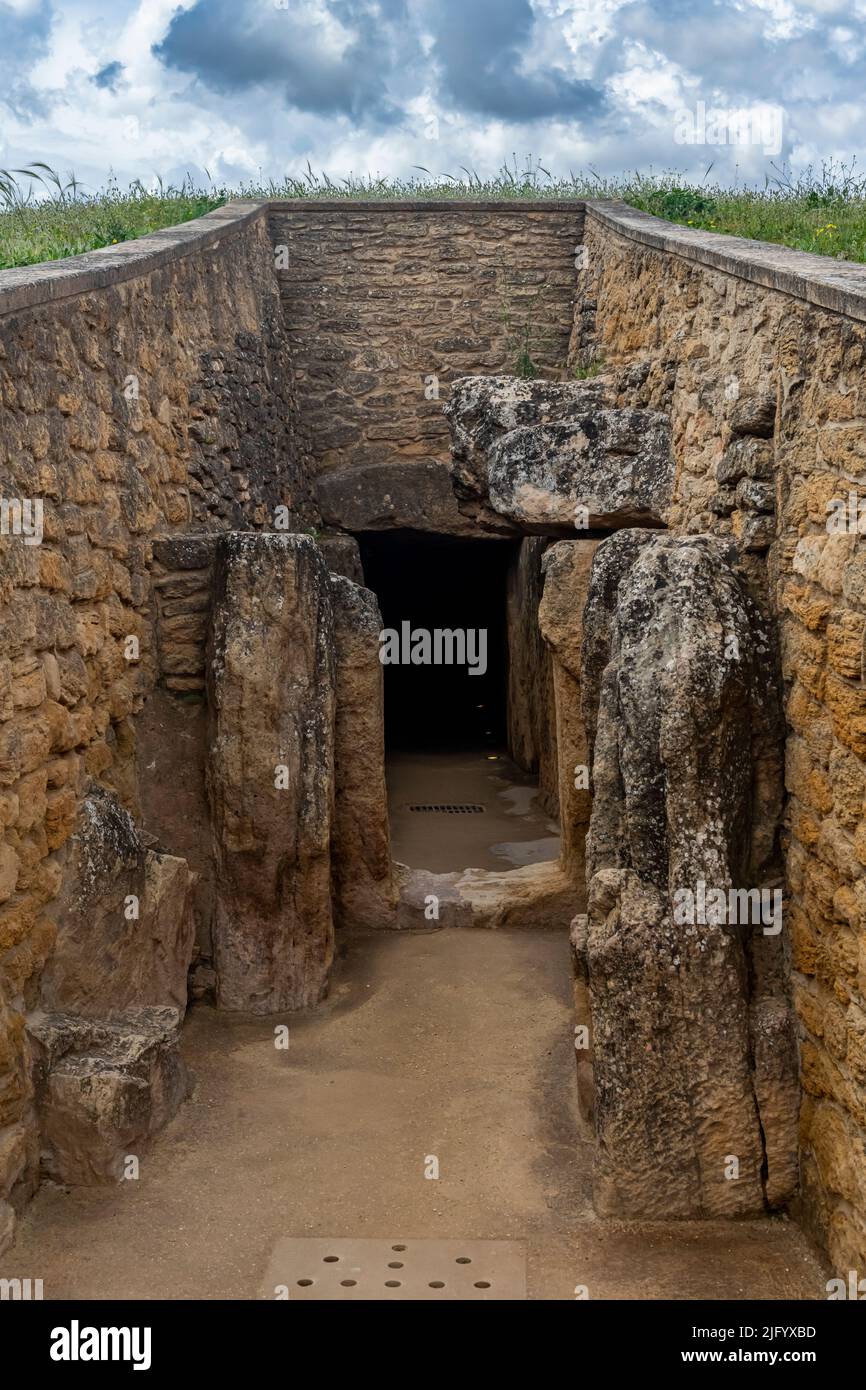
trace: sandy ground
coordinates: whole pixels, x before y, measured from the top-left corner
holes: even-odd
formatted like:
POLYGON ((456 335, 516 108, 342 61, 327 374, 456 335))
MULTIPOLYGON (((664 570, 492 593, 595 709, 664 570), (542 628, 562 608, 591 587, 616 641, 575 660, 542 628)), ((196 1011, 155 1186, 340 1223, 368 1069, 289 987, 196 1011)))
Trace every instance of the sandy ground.
POLYGON ((388 755, 387 771, 393 858, 413 868, 442 872, 471 868, 503 870, 557 858, 559 854, 559 828, 537 804, 537 781, 524 775, 502 750, 484 749, 459 752, 394 752, 388 755), (483 813, 410 812, 409 804, 482 804, 483 813))
POLYGON ((142 1158, 140 1179, 114 1188, 65 1190, 44 1185, 20 1223, 18 1242, 0 1261, 0 1276, 43 1278, 46 1298, 257 1298, 269 1296, 265 1279, 277 1242, 292 1237, 498 1239, 526 1242, 530 1298, 571 1299, 578 1284, 593 1298, 820 1298, 826 1276, 797 1226, 785 1220, 705 1225, 616 1226, 593 1219, 589 1198, 591 1147, 580 1135, 574 1100, 566 935, 562 934, 446 930, 434 933, 372 934, 344 941, 330 998, 317 1012, 291 1017, 289 1051, 274 1048, 274 1019, 241 1019, 198 1005, 188 1017, 184 1049, 197 1078, 194 1096, 142 1158), (424 1177, 428 1156, 439 1159, 439 1180, 424 1177))

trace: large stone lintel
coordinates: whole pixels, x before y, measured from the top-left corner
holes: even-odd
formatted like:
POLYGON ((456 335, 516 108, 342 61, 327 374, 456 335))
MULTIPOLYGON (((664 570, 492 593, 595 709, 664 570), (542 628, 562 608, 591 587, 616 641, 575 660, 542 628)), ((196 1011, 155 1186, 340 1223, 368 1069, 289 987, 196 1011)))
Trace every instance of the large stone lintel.
POLYGON ((476 506, 477 516, 460 511, 448 466, 431 459, 413 461, 383 462, 320 475, 317 484, 318 499, 324 521, 352 533, 404 529, 467 537, 499 537, 517 534, 517 528, 502 517, 484 513, 476 506))
POLYGON ((608 531, 635 526, 664 526, 672 498, 674 471, 668 417, 656 411, 610 407, 616 383, 608 379, 568 382, 528 381, 517 378, 466 377, 457 382, 445 410, 452 433, 452 473, 463 511, 472 503, 529 534, 569 535, 586 530, 608 531))

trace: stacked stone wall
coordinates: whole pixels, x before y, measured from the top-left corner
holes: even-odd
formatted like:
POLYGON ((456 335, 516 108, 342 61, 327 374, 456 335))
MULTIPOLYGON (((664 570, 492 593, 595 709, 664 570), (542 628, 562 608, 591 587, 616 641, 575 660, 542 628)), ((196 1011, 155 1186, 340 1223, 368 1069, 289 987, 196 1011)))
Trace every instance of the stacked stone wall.
MULTIPOLYGON (((73 861, 70 843, 85 793, 95 783, 112 788, 135 817, 142 813, 136 754, 138 716, 158 677, 179 693, 203 686, 203 612, 197 572, 154 555, 154 538, 235 528, 271 529, 279 505, 297 528, 314 520, 292 387, 292 374, 263 207, 237 204, 188 226, 60 264, 0 275, 0 931, 0 1245, 11 1229, 10 1198, 17 1206, 38 1180, 39 1148, 25 1016, 38 1002, 40 978, 61 924, 61 887, 73 861)), ((151 775, 170 782, 176 747, 150 750, 159 765, 151 775)))
POLYGON ((677 472, 671 530, 733 537, 742 547, 757 590, 778 620, 786 718, 785 933, 792 960, 803 1094, 800 1121, 802 1213, 840 1269, 864 1268, 866 1253, 866 674, 866 276, 861 270, 787 250, 672 227, 619 205, 589 205, 571 361, 629 369, 627 399, 669 412, 677 472), (852 493, 862 505, 863 531, 851 529, 852 493), (848 524, 834 525, 837 499, 848 504, 848 524))

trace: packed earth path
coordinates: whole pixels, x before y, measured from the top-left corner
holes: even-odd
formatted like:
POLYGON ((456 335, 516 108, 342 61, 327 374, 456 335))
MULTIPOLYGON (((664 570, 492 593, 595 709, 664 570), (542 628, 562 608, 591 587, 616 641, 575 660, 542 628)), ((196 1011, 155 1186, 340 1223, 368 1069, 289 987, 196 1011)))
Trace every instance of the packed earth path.
POLYGON ((139 1180, 106 1187, 71 1189, 45 1183, 20 1221, 16 1244, 0 1261, 0 1277, 41 1277, 46 1299, 270 1299, 280 1274, 279 1245, 287 1238, 380 1239, 406 1243, 428 1239, 501 1240, 524 1242, 530 1299, 619 1298, 824 1298, 827 1273, 795 1223, 783 1218, 729 1223, 619 1223, 595 1219, 590 1201, 591 1136, 581 1129, 575 1098, 567 935, 560 933, 444 929, 428 932, 349 934, 344 940, 328 1000, 315 1011, 272 1018, 241 1018, 194 1005, 184 1032, 183 1051, 196 1079, 193 1096, 141 1159, 139 1180), (289 1024, 289 1048, 274 1046, 283 1020, 289 1024), (431 1155, 438 1159, 439 1179, 425 1177, 431 1155))

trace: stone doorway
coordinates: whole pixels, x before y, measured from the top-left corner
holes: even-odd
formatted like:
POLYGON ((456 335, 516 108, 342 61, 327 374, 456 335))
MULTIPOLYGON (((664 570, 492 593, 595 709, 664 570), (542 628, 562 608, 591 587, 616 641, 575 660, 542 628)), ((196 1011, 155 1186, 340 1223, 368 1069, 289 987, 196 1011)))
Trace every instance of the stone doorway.
POLYGON ((502 871, 559 857, 558 823, 538 797, 538 777, 510 757, 508 578, 515 565, 518 547, 514 542, 458 538, 407 531, 361 535, 360 547, 366 585, 376 593, 382 615, 386 765, 393 855, 411 868, 439 873, 467 869, 502 871))

